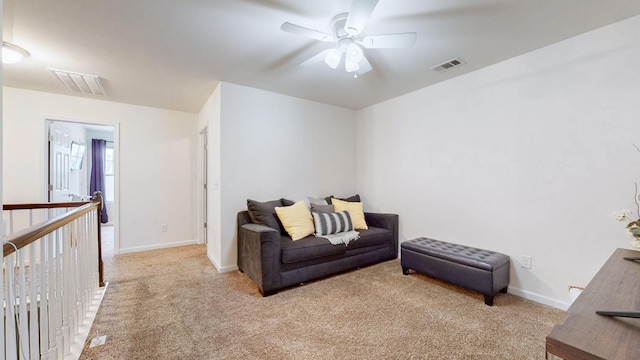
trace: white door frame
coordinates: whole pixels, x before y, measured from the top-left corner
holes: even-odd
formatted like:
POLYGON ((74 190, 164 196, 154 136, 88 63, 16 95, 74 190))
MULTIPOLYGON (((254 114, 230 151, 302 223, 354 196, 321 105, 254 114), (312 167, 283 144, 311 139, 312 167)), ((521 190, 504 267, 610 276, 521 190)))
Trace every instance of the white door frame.
POLYGON ((207 198, 208 190, 208 174, 207 165, 208 153, 207 155, 208 138, 207 127, 206 127, 200 131, 199 150, 200 163, 198 169, 200 173, 198 177, 198 201, 200 205, 199 207, 198 228, 199 243, 206 244, 208 243, 208 224, 207 220, 208 214, 208 202, 207 198))
MULTIPOLYGON (((109 215, 110 222, 112 222, 114 227, 114 255, 120 254, 119 228, 120 208, 120 137, 120 123, 102 123, 98 122, 94 123, 72 119, 63 118, 56 116, 44 116, 43 120, 44 134, 44 157, 45 161, 44 182, 44 202, 48 202, 49 192, 48 186, 49 182, 49 122, 60 122, 73 124, 83 126, 99 126, 110 127, 113 129, 114 141, 114 154, 115 158, 114 179, 114 204, 113 208, 115 213, 109 215)), ((88 156, 88 151, 85 155, 88 156)))

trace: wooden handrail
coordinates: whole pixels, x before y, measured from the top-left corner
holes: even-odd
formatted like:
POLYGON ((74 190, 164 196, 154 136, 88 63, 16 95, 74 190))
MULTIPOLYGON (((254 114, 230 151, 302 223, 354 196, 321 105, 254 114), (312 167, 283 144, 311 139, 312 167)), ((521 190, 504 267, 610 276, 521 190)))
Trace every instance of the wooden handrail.
POLYGON ((7 204, 3 205, 3 210, 16 210, 77 207, 70 211, 52 218, 41 223, 30 227, 7 236, 6 243, 3 244, 3 253, 5 257, 41 238, 66 225, 95 209, 97 210, 97 222, 99 273, 99 278, 100 286, 104 286, 103 266, 100 228, 102 211, 104 204, 101 192, 95 191, 92 202, 70 202, 48 203, 20 204, 7 204))
MULTIPOLYGON (((100 204, 96 203, 89 203, 87 204, 65 213, 30 227, 7 236, 7 242, 13 243, 18 250, 49 234, 65 225, 97 208, 100 204)), ((4 243, 3 248, 4 257, 5 257, 16 251, 12 245, 4 243)))
POLYGON ((22 210, 37 209, 60 208, 72 208, 79 207, 86 204, 90 203, 90 201, 80 201, 78 202, 66 202, 44 203, 37 203, 15 204, 3 204, 3 210, 22 210))

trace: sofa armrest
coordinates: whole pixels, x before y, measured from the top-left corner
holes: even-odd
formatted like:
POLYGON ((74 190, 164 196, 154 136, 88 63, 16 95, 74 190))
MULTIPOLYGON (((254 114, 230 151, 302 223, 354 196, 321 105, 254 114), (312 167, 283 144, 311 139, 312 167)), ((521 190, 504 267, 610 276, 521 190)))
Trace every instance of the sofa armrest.
POLYGON ((241 225, 240 213, 238 219, 238 266, 249 278, 255 282, 259 289, 260 293, 264 296, 268 295, 273 290, 278 288, 280 280, 280 259, 281 253, 280 236, 280 232, 266 226, 250 223, 245 223, 241 225))
POLYGON ((398 240, 399 218, 398 214, 376 213, 371 213, 365 212, 365 220, 368 226, 372 227, 388 229, 392 234, 392 238, 389 245, 390 254, 390 258, 398 258, 398 240))

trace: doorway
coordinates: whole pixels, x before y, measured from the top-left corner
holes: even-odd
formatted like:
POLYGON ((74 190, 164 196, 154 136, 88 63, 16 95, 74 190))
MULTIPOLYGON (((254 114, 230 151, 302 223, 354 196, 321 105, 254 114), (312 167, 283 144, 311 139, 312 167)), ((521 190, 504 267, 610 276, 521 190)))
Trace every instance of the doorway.
POLYGON ((85 201, 90 200, 92 196, 90 192, 91 170, 93 166, 91 144, 93 139, 101 139, 106 141, 104 172, 105 184, 104 203, 109 219, 107 223, 102 225, 102 230, 114 235, 105 237, 104 241, 111 241, 103 244, 103 248, 112 249, 113 254, 119 254, 118 218, 119 210, 118 194, 119 174, 118 168, 119 148, 117 136, 118 125, 102 125, 51 119, 46 119, 46 145, 48 161, 46 167, 47 201, 52 202, 85 201))

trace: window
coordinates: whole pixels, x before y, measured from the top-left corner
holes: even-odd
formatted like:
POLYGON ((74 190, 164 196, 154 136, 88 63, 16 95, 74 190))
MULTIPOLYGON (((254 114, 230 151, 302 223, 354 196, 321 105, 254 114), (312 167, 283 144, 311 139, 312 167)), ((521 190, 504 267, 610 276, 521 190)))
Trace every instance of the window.
POLYGON ((114 153, 113 142, 106 141, 105 158, 105 164, 104 162, 105 170, 105 193, 106 191, 105 200, 108 202, 113 202, 115 193, 114 179, 115 159, 114 153))

